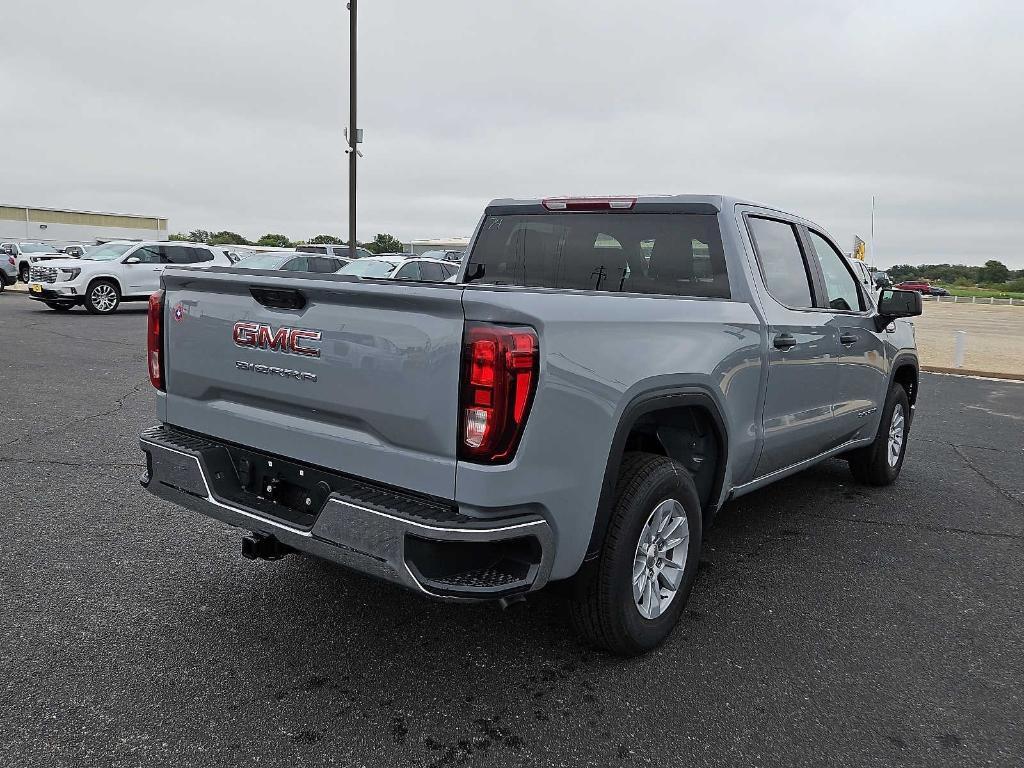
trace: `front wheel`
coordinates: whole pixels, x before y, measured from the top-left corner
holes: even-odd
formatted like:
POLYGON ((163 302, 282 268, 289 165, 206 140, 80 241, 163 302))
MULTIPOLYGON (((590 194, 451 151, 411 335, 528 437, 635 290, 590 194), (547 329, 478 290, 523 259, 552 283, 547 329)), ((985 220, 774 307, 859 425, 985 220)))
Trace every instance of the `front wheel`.
POLYGON ((895 481, 899 475, 905 458, 909 434, 911 411, 907 392, 901 385, 894 383, 890 387, 883 410, 881 421, 874 442, 849 454, 848 461, 852 473, 857 481, 870 485, 881 486, 888 485, 895 481))
POLYGON ((636 655, 653 649, 668 637, 681 615, 696 577, 702 542, 702 520, 700 503, 692 477, 681 464, 663 456, 637 452, 625 455, 616 488, 615 506, 596 569, 581 578, 580 593, 570 601, 570 614, 577 632, 590 644, 621 655, 636 655))
POLYGON ((19 269, 19 277, 20 281, 24 283, 28 283, 30 278, 30 267, 26 264, 22 264, 19 269))
POLYGON ((94 314, 110 314, 116 310, 120 302, 120 292, 116 284, 109 280, 97 280, 88 287, 84 304, 88 312, 94 314))

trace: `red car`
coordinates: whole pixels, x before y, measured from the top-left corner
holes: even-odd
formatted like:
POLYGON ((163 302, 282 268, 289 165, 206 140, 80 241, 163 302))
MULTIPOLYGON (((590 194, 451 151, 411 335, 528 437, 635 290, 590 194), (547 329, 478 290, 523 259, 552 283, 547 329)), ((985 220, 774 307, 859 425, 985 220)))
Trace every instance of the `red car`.
POLYGON ((929 295, 932 293, 932 289, 930 285, 927 281, 917 280, 910 280, 899 283, 893 287, 896 289, 901 290, 916 291, 924 295, 929 295))

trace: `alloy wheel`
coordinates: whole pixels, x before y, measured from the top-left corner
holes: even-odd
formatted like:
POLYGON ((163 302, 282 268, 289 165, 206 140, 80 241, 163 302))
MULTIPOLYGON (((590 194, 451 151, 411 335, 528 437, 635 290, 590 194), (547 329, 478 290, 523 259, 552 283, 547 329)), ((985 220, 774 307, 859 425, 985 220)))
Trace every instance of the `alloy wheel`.
POLYGON ((117 303, 117 297, 115 289, 110 284, 102 283, 93 288, 91 295, 91 302, 98 312, 109 312, 113 310, 117 303))
POLYGON ((678 500, 668 499, 659 503, 650 514, 641 532, 636 550, 632 572, 632 593, 637 610, 645 619, 655 619, 663 614, 677 594, 682 583, 689 545, 689 525, 685 510, 678 500))
POLYGON ((887 460, 890 467, 895 467, 899 460, 904 440, 905 432, 905 418, 902 404, 897 403, 892 414, 887 444, 887 460))

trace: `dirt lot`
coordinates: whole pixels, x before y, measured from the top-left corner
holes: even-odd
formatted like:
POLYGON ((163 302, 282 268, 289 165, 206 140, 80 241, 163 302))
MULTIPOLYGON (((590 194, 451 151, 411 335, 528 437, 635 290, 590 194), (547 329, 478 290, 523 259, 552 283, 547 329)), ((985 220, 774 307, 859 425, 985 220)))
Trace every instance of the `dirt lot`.
POLYGON ((914 320, 922 365, 952 367, 955 332, 959 330, 967 331, 964 368, 981 371, 1020 375, 1024 379, 1024 306, 1008 306, 925 302, 923 316, 914 320))

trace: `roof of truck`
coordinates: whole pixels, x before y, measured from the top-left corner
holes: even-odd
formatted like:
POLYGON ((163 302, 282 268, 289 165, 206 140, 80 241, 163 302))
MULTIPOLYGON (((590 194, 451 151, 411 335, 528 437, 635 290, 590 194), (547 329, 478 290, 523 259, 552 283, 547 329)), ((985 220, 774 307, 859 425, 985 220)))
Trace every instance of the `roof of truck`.
POLYGON ((544 200, 559 199, 586 199, 590 198, 607 199, 635 198, 637 206, 658 205, 710 206, 719 211, 736 205, 748 205, 767 208, 774 208, 757 202, 729 196, 701 194, 655 195, 621 194, 619 195, 553 195, 543 198, 517 199, 496 199, 491 201, 487 207, 530 207, 542 205, 544 200))

